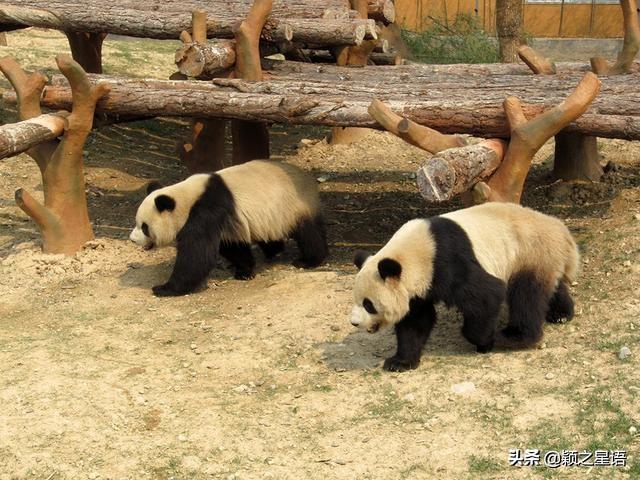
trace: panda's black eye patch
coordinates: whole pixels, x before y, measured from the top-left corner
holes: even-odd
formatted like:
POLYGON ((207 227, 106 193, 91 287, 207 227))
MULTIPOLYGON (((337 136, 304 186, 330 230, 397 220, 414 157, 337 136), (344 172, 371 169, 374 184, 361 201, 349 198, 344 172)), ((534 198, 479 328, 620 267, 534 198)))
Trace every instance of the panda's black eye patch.
POLYGON ((146 237, 150 237, 150 233, 148 225, 145 223, 143 223, 141 229, 143 233, 146 237))
POLYGON ((368 298, 365 298, 362 304, 364 309, 370 314, 376 314, 378 313, 373 304, 368 298))

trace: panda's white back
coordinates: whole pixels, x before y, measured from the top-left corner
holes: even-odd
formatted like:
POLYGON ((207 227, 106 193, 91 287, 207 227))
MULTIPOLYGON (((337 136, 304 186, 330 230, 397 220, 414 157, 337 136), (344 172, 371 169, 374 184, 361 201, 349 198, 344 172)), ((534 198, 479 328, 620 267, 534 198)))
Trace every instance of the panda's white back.
POLYGON ((455 222, 463 228, 470 240, 477 260, 487 272, 507 282, 513 273, 527 269, 534 270, 546 278, 558 278, 563 276, 567 262, 577 257, 576 247, 566 226, 558 219, 516 204, 499 202, 489 202, 484 204, 448 213, 441 216, 455 222))
POLYGON ((249 243, 259 241, 279 240, 288 235, 303 218, 313 218, 319 211, 320 205, 316 182, 311 176, 298 168, 282 162, 263 160, 256 160, 224 169, 217 172, 232 193, 236 206, 238 221, 232 232, 222 232, 222 239, 229 241, 240 241, 249 243))

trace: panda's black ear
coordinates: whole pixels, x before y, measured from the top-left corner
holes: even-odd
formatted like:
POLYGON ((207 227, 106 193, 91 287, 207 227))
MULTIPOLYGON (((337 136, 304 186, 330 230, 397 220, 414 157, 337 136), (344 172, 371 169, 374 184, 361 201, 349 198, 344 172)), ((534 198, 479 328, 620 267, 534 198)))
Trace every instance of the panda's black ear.
POLYGON ((158 195, 155 199, 155 204, 158 212, 162 212, 166 210, 173 211, 176 205, 175 200, 167 195, 158 195))
POLYGON ((378 270, 381 277, 384 280, 389 277, 394 278, 399 278, 401 274, 402 270, 400 263, 393 259, 389 258, 383 258, 378 264, 378 270))
POLYGON ((147 195, 160 188, 162 188, 162 186, 159 182, 154 180, 155 181, 151 181, 147 186, 146 191, 147 195))
POLYGON ((362 266, 366 260, 371 254, 369 252, 362 250, 356 250, 354 256, 354 263, 356 267, 360 270, 362 266))

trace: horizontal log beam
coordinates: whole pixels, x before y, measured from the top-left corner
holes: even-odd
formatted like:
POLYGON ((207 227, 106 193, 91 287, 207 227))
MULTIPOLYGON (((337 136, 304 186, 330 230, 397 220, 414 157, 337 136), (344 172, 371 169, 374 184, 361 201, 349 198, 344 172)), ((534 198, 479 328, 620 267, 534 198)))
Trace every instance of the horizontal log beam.
MULTIPOLYGON (((31 26, 56 29, 69 32, 109 33, 159 39, 179 39, 181 31, 190 31, 192 11, 185 7, 179 10, 169 2, 141 11, 142 6, 152 2, 141 1, 138 8, 91 0, 81 2, 69 1, 53 1, 19 0, 9 3, 0 3, 0 24, 4 30, 31 26)), ((276 42, 293 41, 331 46, 338 45, 358 45, 363 39, 376 38, 377 34, 374 20, 350 19, 298 18, 289 13, 280 16, 270 15, 262 32, 263 39, 276 42)), ((207 36, 211 38, 233 38, 233 27, 245 17, 248 10, 223 8, 222 2, 213 4, 217 8, 202 6, 207 15, 207 36)))
POLYGON ((46 114, 16 123, 4 125, 0 126, 0 159, 18 155, 41 143, 55 139, 63 134, 66 122, 65 117, 69 114, 65 113, 58 114, 46 114))
MULTIPOLYGON (((412 66, 412 74, 398 74, 394 71, 387 76, 382 71, 393 69, 403 71, 407 66, 393 67, 367 67, 356 69, 344 69, 345 75, 315 73, 320 80, 273 71, 268 81, 250 82, 234 79, 215 79, 210 82, 115 78, 97 75, 90 75, 91 82, 104 81, 112 88, 110 94, 97 103, 98 113, 133 116, 182 116, 202 118, 223 118, 284 123, 380 128, 366 111, 372 99, 377 98, 386 103, 391 110, 417 123, 445 133, 462 133, 491 138, 510 136, 502 104, 505 96, 512 95, 522 98, 525 117, 531 118, 556 105, 570 94, 583 75, 573 74, 540 77, 532 75, 469 76, 465 75, 426 75, 418 66, 412 66), (371 70, 381 71, 374 82, 353 79, 371 70)), ((567 127, 567 131, 602 137, 640 140, 640 74, 603 77, 600 93, 585 114, 567 127)), ((71 93, 64 78, 54 75, 51 85, 46 87, 41 101, 44 106, 58 110, 68 108, 71 101, 71 93)), ((316 73, 326 67, 315 65, 316 73)), ((10 100, 11 94, 6 92, 5 97, 10 100)))

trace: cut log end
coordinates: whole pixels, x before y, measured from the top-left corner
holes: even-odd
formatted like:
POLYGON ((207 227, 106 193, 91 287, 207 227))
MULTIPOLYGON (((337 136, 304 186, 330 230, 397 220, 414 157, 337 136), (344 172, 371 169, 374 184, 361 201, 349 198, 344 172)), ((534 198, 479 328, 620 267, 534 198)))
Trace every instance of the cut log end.
POLYGON ((434 203, 448 200, 453 197, 453 189, 456 179, 455 171, 446 161, 441 158, 431 158, 427 164, 419 168, 416 175, 416 180, 420 194, 427 202, 434 203))

